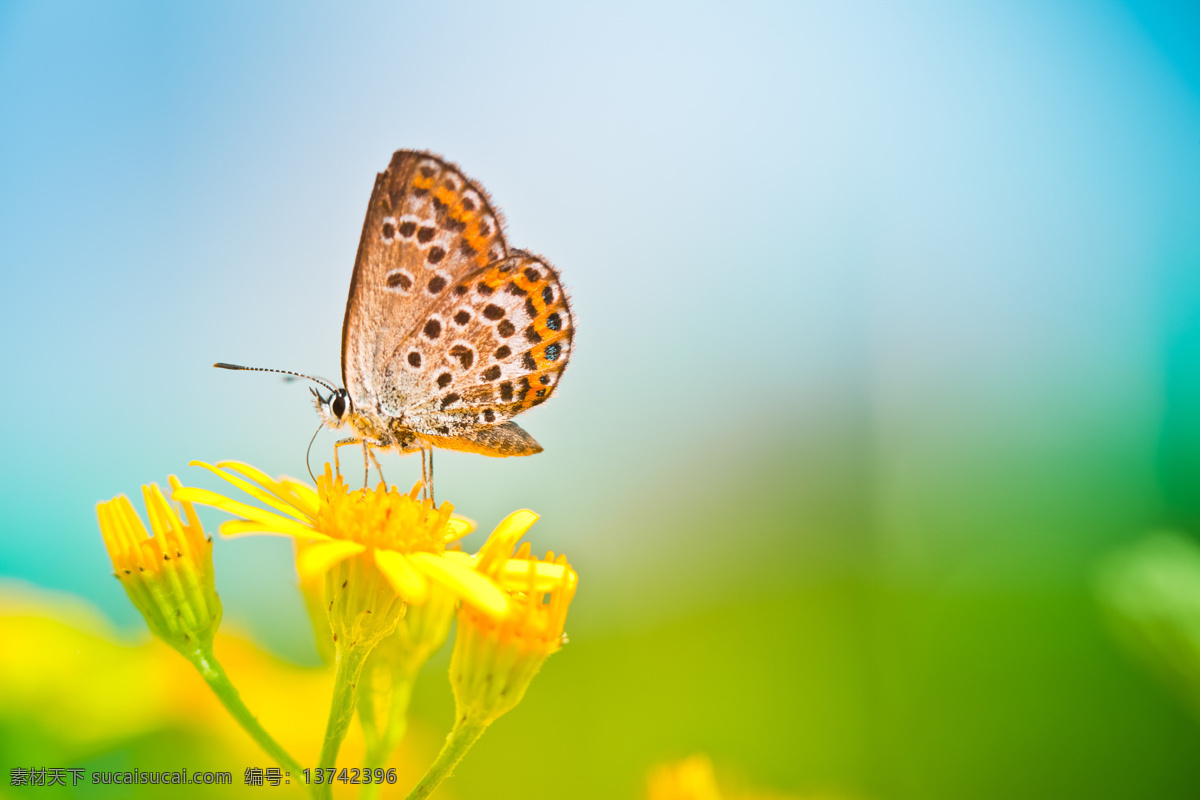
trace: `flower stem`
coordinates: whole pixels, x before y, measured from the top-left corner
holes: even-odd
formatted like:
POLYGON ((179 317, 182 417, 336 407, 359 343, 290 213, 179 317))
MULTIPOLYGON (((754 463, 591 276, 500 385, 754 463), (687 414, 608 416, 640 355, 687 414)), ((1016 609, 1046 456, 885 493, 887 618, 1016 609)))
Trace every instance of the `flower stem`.
MULTIPOLYGON (((356 689, 370 648, 352 647, 343 649, 339 647, 337 651, 334 690, 325 737, 319 759, 319 767, 323 769, 334 768, 337 755, 354 715, 357 696, 356 689)), ((332 798, 332 786, 329 781, 318 786, 317 798, 332 798)))
POLYGON ((226 709, 249 735, 278 763, 292 774, 298 778, 303 770, 298 763, 262 726, 240 697, 239 693, 216 658, 210 646, 200 645, 192 652, 183 654, 196 668, 226 709))
POLYGON ((447 737, 446 743, 437 757, 417 786, 411 791, 406 800, 424 800, 450 775, 469 749, 480 738, 488 723, 462 717, 447 737))
MULTIPOLYGON (((388 759, 406 732, 408 709, 416 676, 414 671, 398 674, 392 687, 391 699, 384 730, 380 733, 377 728, 378 720, 373 721, 375 735, 368 740, 365 765, 369 769, 385 767, 388 759)), ((382 788, 382 784, 374 783, 363 787, 359 800, 370 800, 378 796, 382 788)), ((367 727, 364 720, 364 729, 367 727)))

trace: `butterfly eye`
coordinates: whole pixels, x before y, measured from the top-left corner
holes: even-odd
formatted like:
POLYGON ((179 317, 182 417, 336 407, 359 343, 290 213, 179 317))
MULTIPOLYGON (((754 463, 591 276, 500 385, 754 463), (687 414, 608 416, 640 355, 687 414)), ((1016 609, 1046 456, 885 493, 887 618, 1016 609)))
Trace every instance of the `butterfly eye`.
POLYGON ((346 410, 346 396, 342 393, 337 393, 334 397, 331 403, 331 409, 336 418, 340 419, 344 414, 346 410))

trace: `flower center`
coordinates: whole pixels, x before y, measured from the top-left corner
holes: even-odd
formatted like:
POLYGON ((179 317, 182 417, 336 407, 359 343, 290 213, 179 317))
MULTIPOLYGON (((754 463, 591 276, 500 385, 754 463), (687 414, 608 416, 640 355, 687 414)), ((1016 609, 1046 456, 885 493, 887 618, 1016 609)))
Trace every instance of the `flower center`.
POLYGON ((403 552, 440 552, 445 549, 446 524, 453 512, 451 504, 443 503, 440 509, 434 509, 430 500, 419 501, 414 498, 415 492, 405 493, 385 488, 349 491, 344 477, 318 476, 319 508, 315 528, 333 537, 357 542, 366 546, 403 552))

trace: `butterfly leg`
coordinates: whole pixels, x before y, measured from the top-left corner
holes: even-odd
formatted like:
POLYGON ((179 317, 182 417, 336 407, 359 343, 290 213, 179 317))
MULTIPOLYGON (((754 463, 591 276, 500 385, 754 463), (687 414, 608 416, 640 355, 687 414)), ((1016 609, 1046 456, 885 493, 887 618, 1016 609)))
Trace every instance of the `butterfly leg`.
POLYGON ((364 489, 369 489, 369 462, 368 457, 370 452, 368 439, 363 438, 361 442, 364 466, 364 489))
POLYGON ((386 486, 386 480, 383 475, 380 464, 377 459, 374 450, 370 449, 368 452, 371 460, 375 467, 379 476, 380 481, 386 486))
POLYGON ((428 494, 433 507, 436 508, 436 502, 434 499, 434 475, 433 464, 434 450, 431 446, 429 450, 429 475, 428 494))
POLYGON ((423 493, 428 497, 429 489, 429 481, 426 464, 426 449, 422 444, 421 451, 422 487, 423 493))
POLYGON ((357 437, 348 437, 335 443, 334 448, 335 470, 335 474, 340 476, 340 462, 338 454, 338 448, 350 444, 358 443, 361 439, 357 437))

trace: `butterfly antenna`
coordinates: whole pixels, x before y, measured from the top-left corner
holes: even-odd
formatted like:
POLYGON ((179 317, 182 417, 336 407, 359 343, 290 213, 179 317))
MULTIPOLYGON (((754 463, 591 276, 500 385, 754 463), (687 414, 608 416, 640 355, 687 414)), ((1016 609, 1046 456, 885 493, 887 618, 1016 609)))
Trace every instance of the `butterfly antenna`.
POLYGON ((276 369, 250 367, 222 362, 218 362, 213 365, 216 368, 238 371, 257 371, 274 373, 301 378, 307 379, 319 384, 326 388, 333 393, 338 389, 328 382, 322 379, 296 372, 276 369))
POLYGON ((311 448, 316 438, 320 431, 324 426, 324 421, 322 421, 315 432, 306 450, 306 467, 314 485, 318 482, 311 469, 310 456, 311 452, 311 448))

